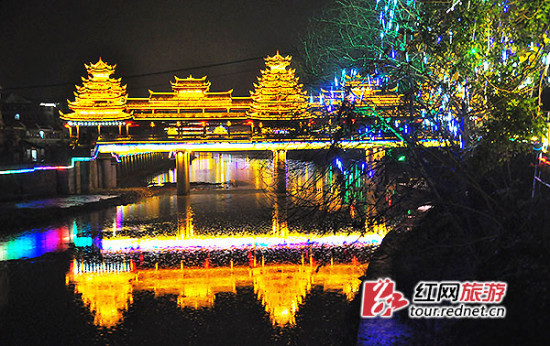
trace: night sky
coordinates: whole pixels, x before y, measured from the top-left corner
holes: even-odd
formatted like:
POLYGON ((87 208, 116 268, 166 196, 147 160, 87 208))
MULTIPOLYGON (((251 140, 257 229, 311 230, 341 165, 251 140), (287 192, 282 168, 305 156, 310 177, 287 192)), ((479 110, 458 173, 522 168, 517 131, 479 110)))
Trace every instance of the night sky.
POLYGON ((198 77, 207 74, 212 83, 211 91, 234 89, 234 96, 246 96, 264 63, 260 60, 170 73, 134 77, 130 76, 236 61, 274 54, 277 49, 283 52, 295 52, 301 45, 301 36, 310 16, 316 14, 328 0, 243 0, 221 1, 196 0, 176 1, 148 0, 121 1, 117 0, 103 1, 40 1, 0 0, 0 84, 4 89, 4 94, 11 92, 42 101, 62 101, 73 98, 74 85, 86 74, 83 63, 96 62, 100 56, 109 64, 117 64, 115 77, 122 77, 130 96, 146 96, 148 89, 167 92, 174 74, 184 78, 191 73, 198 77), (41 85, 59 85, 54 87, 20 88, 41 85))

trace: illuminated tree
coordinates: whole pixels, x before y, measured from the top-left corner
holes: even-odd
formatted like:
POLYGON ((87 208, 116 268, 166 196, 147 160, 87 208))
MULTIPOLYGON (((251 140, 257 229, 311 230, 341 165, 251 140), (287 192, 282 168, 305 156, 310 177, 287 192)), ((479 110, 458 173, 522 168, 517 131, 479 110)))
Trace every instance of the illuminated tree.
POLYGON ((332 79, 335 73, 343 69, 356 68, 362 72, 373 72, 376 58, 380 53, 378 42, 380 30, 377 21, 377 13, 374 2, 370 0, 345 0, 336 2, 324 10, 320 16, 311 18, 305 38, 302 54, 306 64, 306 70, 312 83, 321 82, 326 83, 332 79))
MULTIPOLYGON (((545 295, 544 284, 549 274, 546 266, 549 250, 547 227, 548 193, 532 194, 534 148, 547 151, 547 114, 543 111, 541 94, 548 85, 550 0, 508 0, 500 1, 478 0, 452 1, 385 0, 361 1, 348 0, 338 3, 341 9, 336 19, 324 21, 336 32, 361 32, 353 13, 346 10, 367 3, 365 10, 374 8, 379 31, 373 47, 363 49, 372 56, 363 58, 372 62, 374 73, 389 89, 396 87, 411 103, 402 111, 438 130, 440 136, 448 145, 433 151, 423 146, 417 134, 403 135, 403 126, 390 121, 383 124, 400 135, 405 144, 406 163, 400 167, 404 174, 399 185, 406 190, 405 196, 418 196, 417 203, 429 204, 429 212, 416 222, 414 229, 402 236, 391 255, 395 277, 405 290, 411 290, 419 280, 450 278, 491 280, 497 278, 508 282, 510 289, 507 303, 508 313, 506 320, 496 326, 487 322, 482 328, 467 321, 442 320, 432 332, 445 343, 473 343, 494 342, 497 337, 512 343, 536 343, 547 334, 542 326, 549 323, 544 304, 537 299, 523 300, 526 296, 540 297, 545 295), (526 328, 530 329, 529 335, 519 333, 526 328), (354 29, 343 30, 338 25, 354 29)), ((357 36, 327 42, 329 52, 340 52, 344 57, 353 48, 349 43, 361 38, 357 36)), ((391 160, 379 160, 378 170, 396 170, 391 160)), ((365 33, 371 33, 375 25, 371 23, 362 26, 365 33)), ((358 69, 363 75, 364 64, 341 66, 358 69)), ((362 112, 351 104, 344 104, 349 112, 362 112)), ((398 153, 392 161, 400 161, 398 153)), ((430 333, 428 324, 423 331, 430 333)), ((370 110, 373 117, 380 116, 370 110)))
POLYGON ((497 142, 510 148, 510 141, 521 141, 543 136, 545 118, 540 110, 541 102, 540 95, 547 81, 548 43, 549 2, 521 0, 511 1, 443 1, 345 0, 326 10, 322 16, 313 20, 304 45, 305 56, 311 72, 326 82, 329 68, 337 75, 341 68, 355 68, 361 75, 374 74, 390 88, 396 87, 415 104, 407 110, 437 123, 449 114, 465 126, 465 136, 470 136, 471 144, 476 144, 480 138, 493 143, 497 142))

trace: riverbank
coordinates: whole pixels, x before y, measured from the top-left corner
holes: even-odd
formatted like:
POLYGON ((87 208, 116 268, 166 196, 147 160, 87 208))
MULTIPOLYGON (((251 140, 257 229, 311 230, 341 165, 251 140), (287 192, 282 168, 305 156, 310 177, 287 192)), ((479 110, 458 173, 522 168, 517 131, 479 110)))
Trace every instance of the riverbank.
POLYGON ((154 195, 161 192, 143 187, 135 187, 131 188, 126 188, 97 190, 94 194, 82 195, 69 195, 46 198, 21 199, 13 201, 0 203, 0 235, 7 235, 22 231, 28 228, 36 227, 53 222, 62 218, 118 205, 122 205, 134 203, 143 198, 154 195))
POLYGON ((103 189, 97 189, 89 194, 59 194, 52 182, 46 179, 41 183, 49 188, 41 189, 41 193, 29 194, 18 194, 4 195, 0 203, 0 236, 12 234, 23 231, 30 228, 42 226, 66 217, 119 205, 133 204, 143 198, 166 193, 171 193, 169 188, 148 188, 147 183, 147 178, 174 167, 174 160, 166 160, 153 167, 144 167, 139 173, 126 175, 119 178, 119 188, 103 189))
MULTIPOLYGON (((54 222, 62 218, 120 205, 133 204, 144 198, 161 195, 175 195, 177 191, 175 184, 168 183, 163 186, 147 186, 143 179, 139 179, 138 184, 143 186, 96 190, 94 194, 57 196, 49 198, 24 198, 7 202, 0 202, 0 236, 20 232, 26 229, 41 226, 54 222)), ((223 183, 191 183, 191 190, 193 194, 229 193, 233 194, 254 193, 262 190, 251 188, 249 184, 223 183)))
MULTIPOLYGON (((385 319, 361 319, 359 328, 357 344, 368 345, 373 343, 372 330, 391 328, 399 336, 390 343, 395 345, 406 344, 484 344, 488 345, 517 344, 549 344, 549 335, 546 330, 548 323, 548 280, 550 264, 547 231, 541 226, 541 217, 531 219, 524 232, 515 231, 511 228, 503 230, 494 237, 481 237, 480 232, 464 235, 451 226, 445 213, 439 210, 433 210, 410 231, 390 231, 374 254, 366 273, 365 280, 374 280, 388 277, 396 281, 396 290, 402 292, 410 301, 414 293, 414 288, 419 281, 506 282, 507 289, 502 305, 506 310, 505 318, 483 318, 409 319, 407 308, 398 312, 389 321, 385 319)), ((546 215, 543 207, 534 205, 530 210, 533 214, 546 215)))

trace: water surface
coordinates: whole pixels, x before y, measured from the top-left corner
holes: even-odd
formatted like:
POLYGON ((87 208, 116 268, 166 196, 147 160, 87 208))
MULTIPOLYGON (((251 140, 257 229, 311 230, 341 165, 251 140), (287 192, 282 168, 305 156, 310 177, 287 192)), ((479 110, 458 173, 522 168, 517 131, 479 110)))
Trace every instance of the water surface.
MULTIPOLYGON (((359 317, 353 302, 372 249, 381 235, 364 235, 344 229, 320 230, 311 210, 302 213, 293 199, 270 193, 273 182, 270 160, 234 154, 202 154, 192 161, 191 180, 200 183, 188 197, 165 194, 147 198, 137 203, 86 213, 0 240, 0 344, 148 343, 201 344, 241 344, 304 343, 317 344, 355 342, 351 324, 359 317)), ((310 200, 324 199, 331 188, 331 173, 321 172, 308 162, 289 161, 288 189, 291 194, 298 195, 307 189, 310 200)), ((174 181, 175 172, 169 171, 150 179, 157 186, 174 181)))

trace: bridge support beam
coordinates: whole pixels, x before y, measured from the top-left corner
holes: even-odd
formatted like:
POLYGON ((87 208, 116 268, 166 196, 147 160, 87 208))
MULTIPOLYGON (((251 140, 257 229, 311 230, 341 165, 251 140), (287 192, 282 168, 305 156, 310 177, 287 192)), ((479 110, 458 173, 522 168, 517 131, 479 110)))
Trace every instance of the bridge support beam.
POLYGON ((98 171, 97 183, 98 187, 103 188, 116 188, 117 184, 116 183, 117 179, 116 168, 116 162, 110 157, 98 159, 99 173, 98 171))
POLYGON ((278 193, 286 194, 287 190, 287 169, 286 150, 273 150, 273 170, 275 186, 275 192, 278 193))
POLYGON ((190 188, 190 151, 177 151, 176 154, 176 168, 177 190, 177 195, 188 195, 190 188))

